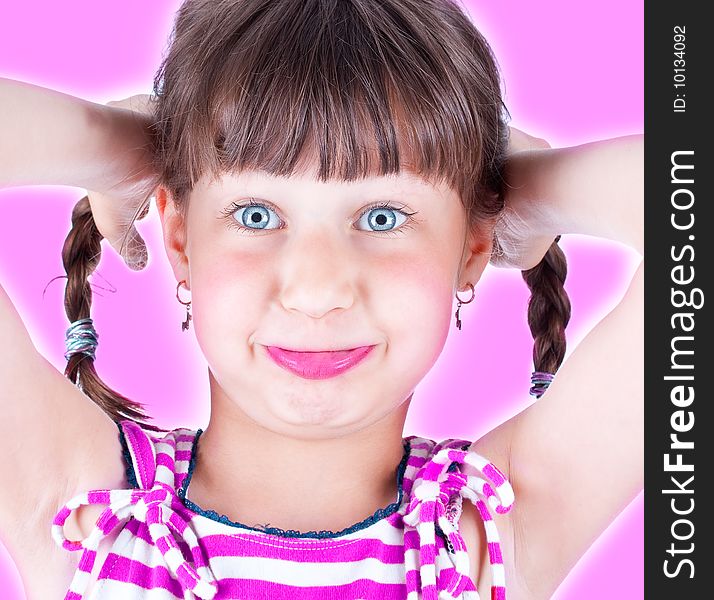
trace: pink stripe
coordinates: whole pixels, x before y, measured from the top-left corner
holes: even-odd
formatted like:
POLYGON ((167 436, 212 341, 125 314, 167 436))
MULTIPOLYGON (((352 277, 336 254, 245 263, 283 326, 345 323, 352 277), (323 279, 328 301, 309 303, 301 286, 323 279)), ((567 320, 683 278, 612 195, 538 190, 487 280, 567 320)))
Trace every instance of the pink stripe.
POLYGON ((447 453, 450 462, 455 462, 459 464, 463 463, 466 453, 467 452, 459 450, 453 449, 447 453))
POLYGON ((68 508, 65 505, 56 515, 53 520, 53 525, 63 526, 66 520, 72 511, 68 508))
POLYGON ((502 564, 503 562, 502 555, 499 543, 495 542, 488 542, 488 550, 490 562, 492 564, 502 564))
MULTIPOLYGON (((241 534, 239 535, 209 535, 201 538, 201 546, 209 560, 218 557, 234 556, 264 558, 274 558, 278 560, 288 560, 298 562, 323 563, 357 562, 371 558, 376 559, 385 564, 402 564, 404 559, 404 546, 386 543, 378 539, 359 539, 354 541, 322 539, 296 539, 286 540, 272 536, 256 534, 241 534)), ((419 549, 418 536, 409 536, 414 549, 419 549)))
POLYGON ((492 518, 488 508, 483 501, 479 499, 476 503, 477 508, 483 521, 488 521, 492 520, 492 518))
POLYGON ((209 564, 204 556, 204 552, 202 551, 201 547, 193 547, 188 549, 187 552, 184 552, 182 547, 183 545, 183 541, 180 545, 184 556, 190 556, 193 562, 196 569, 203 567, 208 567, 209 564))
POLYGON ((148 525, 136 519, 132 519, 124 526, 135 536, 141 539, 147 543, 152 544, 153 542, 150 536, 148 525))
POLYGON ((64 540, 62 544, 62 548, 72 552, 81 550, 83 547, 81 541, 64 540))
POLYGON ((183 519, 175 512, 170 515, 169 520, 170 524, 181 534, 183 534, 187 527, 187 522, 183 519))
POLYGON ((436 513, 435 508, 435 502, 430 500, 428 501, 424 501, 419 508, 419 521, 429 523, 434 521, 436 513))
POLYGON ((437 579, 437 588, 440 590, 445 590, 449 591, 458 598, 464 591, 475 591, 476 588, 470 578, 462 576, 454 567, 443 568, 438 574, 437 579))
POLYGON ((96 556, 96 551, 87 549, 82 555, 78 564, 78 569, 85 572, 91 572, 94 565, 95 560, 96 556))
POLYGON ((317 598, 330 599, 365 598, 376 598, 388 600, 404 600, 407 591, 404 584, 393 584, 379 583, 367 578, 343 585, 335 586, 293 586, 260 580, 248 579, 223 579, 220 583, 220 598, 269 598, 273 600, 313 600, 317 598))
POLYGON ((420 560, 421 564, 432 564, 435 562, 437 553, 436 549, 435 544, 426 544, 420 546, 420 560))
POLYGON ((194 589, 198 581, 197 577, 193 574, 188 566, 183 562, 177 569, 176 573, 179 581, 185 588, 190 589, 194 589))
MULTIPOLYGON (((362 579, 348 584, 336 586, 294 586, 246 578, 227 578, 221 580, 219 586, 221 598, 242 598, 269 597, 273 600, 311 600, 315 598, 380 598, 404 600, 405 592, 405 584, 386 584, 367 579, 362 579)), ((129 582, 146 589, 164 589, 178 598, 183 598, 180 583, 171 577, 167 569, 162 566, 151 568, 139 562, 110 553, 99 575, 99 579, 129 582)), ((190 573, 182 571, 182 575, 191 580, 190 573)))
POLYGON ((500 487, 506 480, 502 473, 493 465, 489 463, 482 469, 483 474, 491 480, 495 487, 500 487))
POLYGON ((461 535, 457 532, 449 532, 448 537, 454 547, 455 551, 466 551, 467 549, 464 541, 461 535))
POLYGON ((173 458, 167 454, 163 452, 159 452, 157 455, 156 462, 157 466, 162 465, 169 469, 169 470, 174 471, 175 464, 173 458))
POLYGON ((475 592, 477 591, 476 587, 470 577, 471 576, 461 576, 460 580, 454 591, 454 596, 459 597, 465 592, 475 592))
MULTIPOLYGON (((158 487, 150 494, 138 489, 132 496, 133 502, 144 496, 148 502, 163 502, 150 511, 151 520, 167 518, 170 533, 154 542, 145 523, 131 518, 123 527, 156 549, 149 552, 167 552, 174 542, 186 560, 177 569, 178 582, 160 558, 155 567, 110 552, 98 578, 129 582, 146 589, 162 589, 177 598, 184 598, 181 582, 186 589, 194 589, 197 582, 194 569, 208 566, 207 560, 217 557, 235 557, 235 566, 243 556, 272 559, 275 572, 281 572, 281 561, 312 564, 341 564, 352 582, 333 586, 300 586, 240 577, 219 579, 219 597, 269 597, 273 600, 298 600, 317 597, 332 598, 374 597, 403 599, 407 591, 421 591, 423 599, 437 598, 437 590, 447 589, 456 596, 475 589, 470 577, 458 573, 452 566, 437 573, 437 585, 422 588, 419 569, 404 569, 404 551, 418 550, 420 564, 435 564, 438 555, 446 553, 441 535, 435 537, 435 543, 422 545, 418 532, 403 525, 403 514, 412 499, 421 521, 430 529, 443 512, 441 501, 446 495, 455 493, 467 483, 461 471, 446 473, 450 463, 462 464, 467 454, 462 448, 470 443, 462 440, 447 440, 439 444, 410 435, 412 450, 427 449, 427 457, 409 456, 403 478, 403 503, 399 512, 391 514, 373 529, 360 531, 369 535, 373 530, 379 537, 351 539, 339 538, 285 538, 215 523, 211 529, 227 532, 200 537, 198 546, 192 547, 183 539, 187 527, 200 518, 184 505, 167 483, 156 480, 155 466, 160 464, 170 471, 169 482, 178 488, 185 480, 191 449, 176 451, 177 442, 195 442, 195 433, 187 429, 175 430, 162 438, 154 438, 135 424, 126 422, 125 433, 139 483, 158 487), (378 583, 369 578, 366 560, 377 560, 382 564, 399 566, 406 583, 390 585, 378 583), (410 495, 416 481, 437 481, 443 474, 446 480, 440 484, 442 499, 418 501, 410 495), (154 456, 152 443, 161 442, 169 449, 154 456), (182 461, 180 474, 175 472, 177 461, 182 461), (436 461, 434 456, 442 450, 446 450, 436 461), (175 512, 168 511, 168 503, 175 512)), ((496 467, 487 464, 482 473, 496 488, 509 483, 496 467)), ((487 545, 491 564, 502 564, 501 546, 494 541, 487 545)), ((447 535, 456 551, 466 551, 466 545, 457 531, 447 535)), ((92 498, 96 503, 109 504, 109 490, 94 490, 92 498)), ((119 524, 115 516, 108 510, 101 516, 107 531, 119 524)), ((79 562, 90 570, 97 552, 86 550, 79 562)), ((479 499, 476 504, 483 521, 491 520, 490 508, 479 499)), ((55 525, 65 521, 71 511, 65 507, 55 516, 55 525)), ((150 558, 128 546, 121 551, 155 562, 156 557, 150 558)), ((493 587, 493 600, 505 600, 505 588, 493 587)), ((487 483, 482 492, 487 496, 496 495, 487 483)), ((227 574, 243 572, 231 566, 227 574)), ((168 475, 162 470, 159 475, 165 479, 168 475)), ((270 579, 271 573, 261 574, 270 579)))
POLYGON ((109 490, 94 490, 88 492, 87 495, 88 502, 91 504, 110 504, 110 494, 109 490))
POLYGON ((492 586, 491 591, 491 600, 506 600, 506 591, 504 587, 496 586, 492 586))
MULTIPOLYGON (((224 535, 220 534, 203 536, 200 540, 201 546, 209 560, 215 557, 232 556, 241 556, 271 558, 301 562, 323 563, 340 562, 354 562, 374 557, 386 564, 403 564, 403 555, 405 550, 418 550, 420 546, 420 539, 417 531, 411 529, 404 532, 404 545, 389 544, 378 539, 359 539, 349 543, 344 540, 316 539, 305 538, 301 540, 281 538, 274 536, 255 534, 224 535), (317 552, 320 548, 325 551, 317 552)), ((148 544, 153 544, 146 524, 134 519, 127 523, 126 528, 134 535, 148 544)), ((187 543, 180 541, 179 545, 183 544, 187 552, 189 552, 187 543)), ((436 537, 437 544, 442 547, 441 538, 436 537)))
POLYGON ((177 450, 175 454, 175 460, 178 461, 189 461, 191 457, 191 450, 177 450))
POLYGON ((180 583, 172 576, 167 567, 159 565, 152 568, 142 563, 110 552, 99 574, 98 579, 127 582, 132 583, 144 589, 163 589, 171 593, 178 598, 184 598, 180 583))
POLYGON ((171 547, 166 536, 161 536, 163 537, 158 538, 156 542, 156 546, 163 555, 164 555, 169 551, 171 547))
MULTIPOLYGON (((140 539, 150 545, 155 545, 150 535, 148 526, 144 523, 136 519, 132 519, 125 526, 135 537, 140 539)), ((176 540, 178 546, 184 556, 192 556, 192 551, 186 542, 182 540, 176 540)))
POLYGON ((444 469, 445 465, 441 463, 432 461, 427 464, 423 469, 420 475, 424 481, 437 481, 441 473, 444 469))
POLYGON ((119 521, 113 513, 105 511, 100 519, 99 526, 102 531, 105 535, 109 534, 119 523, 119 521))
POLYGON ((187 477, 187 473, 175 473, 174 480, 174 486, 177 491, 183 488, 184 481, 187 477))
POLYGON ((414 467, 419 468, 424 465, 426 461, 426 457, 416 456, 412 455, 407 458, 407 467, 414 467))
POLYGON ((420 546, 420 538, 418 532, 415 530, 411 529, 404 532, 404 547, 405 551, 410 550, 418 549, 420 546))

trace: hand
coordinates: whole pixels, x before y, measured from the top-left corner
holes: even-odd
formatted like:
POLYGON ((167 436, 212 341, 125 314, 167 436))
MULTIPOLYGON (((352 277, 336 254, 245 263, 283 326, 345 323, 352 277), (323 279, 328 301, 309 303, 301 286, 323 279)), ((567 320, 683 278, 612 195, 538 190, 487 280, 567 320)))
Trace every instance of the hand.
POLYGON ((540 154, 552 148, 546 140, 532 136, 514 127, 509 127, 509 144, 508 157, 504 172, 505 180, 505 207, 494 229, 494 248, 490 263, 500 267, 510 267, 526 270, 536 266, 547 252, 556 236, 547 232, 548 216, 544 200, 538 197, 534 189, 529 187, 528 170, 532 169, 540 154))
POLYGON ((99 231, 132 270, 142 270, 149 260, 146 245, 133 224, 133 220, 143 218, 148 212, 151 198, 158 183, 158 175, 155 171, 149 129, 153 114, 153 101, 149 95, 136 95, 125 99, 107 103, 108 116, 117 135, 117 156, 121 156, 119 170, 122 174, 119 181, 107 190, 87 192, 94 220, 99 231))

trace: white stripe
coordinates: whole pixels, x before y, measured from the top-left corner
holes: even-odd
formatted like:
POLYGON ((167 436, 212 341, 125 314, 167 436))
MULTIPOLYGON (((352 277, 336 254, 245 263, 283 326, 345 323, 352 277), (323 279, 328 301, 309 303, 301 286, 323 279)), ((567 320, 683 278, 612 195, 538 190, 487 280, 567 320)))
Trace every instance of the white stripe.
POLYGON ((159 464, 157 466, 155 479, 159 482, 165 483, 173 488, 174 486, 174 474, 166 465, 159 464))
POLYGON ((495 524, 493 520, 483 521, 487 536, 487 540, 490 542, 498 541, 498 532, 495 524))
MULTIPOLYGON (((210 566, 217 579, 228 577, 241 577, 261 579, 287 585, 341 585, 360 578, 366 578, 382 583, 394 584, 404 583, 404 572, 410 570, 418 570, 419 560, 419 549, 405 550, 405 568, 395 568, 395 564, 385 564, 374 558, 369 558, 361 561, 328 563, 322 562, 309 562, 312 552, 307 544, 303 552, 295 550, 294 557, 305 557, 298 560, 281 560, 274 558, 220 556, 211 558, 210 566)), ((157 548, 140 538, 132 536, 131 541, 125 545, 119 543, 119 538, 111 552, 126 558, 137 560, 151 568, 158 566, 166 567, 166 563, 157 548)), ((441 566, 451 567, 451 561, 445 549, 440 548, 437 560, 441 566)), ((323 548, 315 545, 314 552, 319 553, 325 552, 323 548)), ((130 535, 127 529, 121 533, 130 535)), ((275 546, 275 542, 268 545, 275 546)))
POLYGON ((435 583, 436 581, 436 568, 434 564, 425 564, 420 567, 420 572, 423 586, 435 583))
POLYGON ((504 566, 499 563, 492 565, 492 585, 496 586, 505 587, 505 573, 504 566))
POLYGON ((460 573, 470 574, 470 558, 467 551, 458 550, 454 553, 453 557, 453 561, 455 566, 460 573))
POLYGON ((439 497, 440 491, 440 486, 438 482, 432 481, 422 481, 412 489, 412 495, 421 500, 434 499, 439 497))
MULTIPOLYGON (((216 557, 211 560, 212 570, 218 579, 228 575, 268 581, 285 585, 334 586, 341 585, 363 578, 386 584, 404 584, 404 571, 391 564, 384 564, 372 557, 355 563, 316 563, 297 561, 285 561, 272 558, 243 557, 237 562, 235 557, 216 557)), ((320 548, 315 548, 319 552, 325 552, 320 548)))
POLYGON ((420 524, 417 530, 419 533, 420 541, 422 545, 429 545, 435 543, 435 530, 433 524, 426 523, 424 524, 420 524))
POLYGON ((130 503, 131 495, 132 491, 127 489, 123 490, 110 490, 109 495, 109 504, 114 511, 119 507, 126 505, 130 503))
MULTIPOLYGON (((358 562, 318 563, 309 562, 313 552, 326 553, 325 544, 311 538, 283 540, 270 535, 230 527, 197 514, 188 525, 202 538, 208 535, 231 535, 235 537, 252 537, 251 543, 271 545, 292 550, 291 555, 300 559, 291 561, 272 558, 256 558, 229 556, 211 558, 211 567, 217 578, 238 577, 261 579, 285 585, 338 586, 363 577, 384 584, 404 583, 404 573, 419 569, 419 548, 404 552, 405 565, 383 564, 373 557, 358 562)), ((140 562, 148 567, 166 566, 166 561, 154 545, 134 536, 125 529, 112 547, 111 552, 140 562)), ((174 597, 164 590, 147 590, 124 582, 102 581, 102 599, 115 600, 163 600, 174 597)), ((173 447, 165 442, 156 441, 152 446, 155 458, 161 452, 174 458, 175 473, 163 465, 157 465, 157 480, 173 486, 176 475, 180 476, 188 472, 189 460, 176 461, 173 447)), ((424 565, 424 575, 434 581, 438 569, 448 568, 456 563, 462 572, 468 572, 469 552, 458 551, 452 556, 442 547, 437 554, 437 565, 424 565)), ((369 532, 386 544, 403 545, 403 531, 382 520, 369 528, 369 532)), ((415 437, 412 441, 411 456, 426 458, 433 453, 434 443, 424 438, 415 437), (425 448, 414 448, 414 444, 424 444, 425 448)), ((175 451, 191 451, 195 431, 183 429, 167 435, 175 439, 181 434, 192 438, 175 444, 175 451)), ((335 553, 340 552, 338 547, 366 537, 364 529, 335 539, 335 553)), ((421 542, 426 545, 435 543, 433 523, 423 525, 420 532, 421 542)), ((438 482, 420 482, 419 496, 432 497, 438 492, 438 482)), ((492 565, 494 585, 505 585, 505 572, 502 565, 492 565)), ((467 456, 467 462, 482 468, 490 462, 471 451, 467 456)), ((498 535, 494 521, 483 522, 490 542, 497 540, 498 535)), ((169 550, 169 561, 179 563, 184 560, 179 550, 169 550)), ((495 490, 504 500, 512 491, 507 483, 495 490)), ((112 503, 126 503, 128 496, 122 497, 113 490, 110 496, 112 503)), ((477 484, 479 493, 485 480, 471 475, 467 484, 477 484)), ((413 479, 420 467, 408 466, 404 476, 413 479)), ((464 592, 462 599, 478 600, 478 594, 464 592)), ((419 600, 419 594, 414 592, 408 595, 408 600, 419 600)), ((81 494, 75 507, 88 497, 81 494)), ((91 575, 82 573, 78 581, 91 575)), ((184 598, 195 597, 187 591, 184 598)), ((152 533, 156 534, 159 527, 154 526, 152 533)), ((448 448, 442 448, 442 452, 447 453, 448 448)))
POLYGON ((178 548, 169 548, 165 555, 166 563, 172 567, 172 569, 177 569, 180 564, 184 562, 183 556, 181 552, 178 548))
POLYGON ((172 446, 168 442, 162 441, 155 444, 155 450, 156 454, 164 453, 170 456, 174 456, 174 450, 172 446))
POLYGON ((177 441, 176 444, 176 450, 179 451, 187 451, 191 450, 193 445, 193 441, 191 440, 187 440, 189 441, 177 441))
POLYGON ((515 500, 514 493, 512 488, 507 481, 497 488, 496 491, 500 498, 501 502, 504 506, 509 506, 513 504, 515 500))
POLYGON ((482 493, 483 487, 487 482, 486 480, 478 476, 468 475, 467 478, 467 486, 472 489, 482 493))
POLYGON ((91 577, 91 573, 77 569, 70 588, 74 592, 80 594, 84 591, 89 583, 91 577))
MULTIPOLYGON (((93 593, 93 597, 100 598, 103 600, 175 600, 176 596, 162 588, 146 589, 138 585, 122 581, 106 580, 101 580, 98 586, 93 593)), ((187 594, 183 598, 192 598, 187 594)))
POLYGON ((475 452, 470 450, 465 457, 465 462, 476 468, 478 470, 482 472, 485 466, 489 465, 491 461, 489 461, 475 452))

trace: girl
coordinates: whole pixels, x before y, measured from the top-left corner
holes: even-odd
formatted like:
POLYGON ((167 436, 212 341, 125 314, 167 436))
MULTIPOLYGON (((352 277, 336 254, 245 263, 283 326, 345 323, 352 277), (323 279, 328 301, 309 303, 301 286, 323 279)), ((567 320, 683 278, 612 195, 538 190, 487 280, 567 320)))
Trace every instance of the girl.
POLYGON ((561 287, 566 265, 554 239, 561 234, 583 233, 622 241, 641 253, 641 145, 632 137, 557 151, 532 149, 546 144, 506 128, 496 72, 488 47, 457 7, 447 2, 187 2, 179 12, 173 44, 156 79, 156 101, 106 108, 22 84, 3 81, 2 184, 61 183, 96 190, 77 205, 63 255, 68 272, 67 376, 76 386, 58 377, 35 352, 12 306, 3 298, 4 397, 14 398, 2 437, 11 453, 6 475, 23 490, 0 506, 0 523, 32 597, 68 592, 68 597, 163 597, 257 597, 268 594, 346 597, 485 597, 517 597, 548 598, 580 554, 641 487, 641 266, 620 305, 593 330, 560 370, 569 305, 561 287), (109 389, 92 370, 97 337, 89 316, 88 273, 95 268, 102 234, 136 270, 146 263, 143 243, 131 224, 154 194, 179 301, 186 304, 184 328, 194 330, 209 367, 211 418, 205 431, 159 431, 142 418, 140 407, 109 389), (535 336, 533 393, 539 402, 477 440, 432 441, 402 434, 414 390, 440 354, 452 317, 458 328, 488 260, 524 270, 534 296, 529 320, 535 336), (606 390, 587 384, 606 365, 606 390), (52 428, 60 405, 67 422, 52 428), (33 577, 40 560, 46 567, 42 578, 33 577))

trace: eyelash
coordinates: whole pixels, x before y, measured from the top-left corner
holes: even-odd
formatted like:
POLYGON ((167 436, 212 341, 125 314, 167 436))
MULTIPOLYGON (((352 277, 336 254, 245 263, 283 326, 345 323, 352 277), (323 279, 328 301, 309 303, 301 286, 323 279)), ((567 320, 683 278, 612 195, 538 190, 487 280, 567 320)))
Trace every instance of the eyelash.
MULTIPOLYGON (((258 202, 251 199, 247 202, 242 203, 232 202, 230 206, 220 212, 222 217, 226 219, 229 227, 251 234, 256 234, 271 230, 260 229, 245 227, 239 224, 233 216, 238 210, 252 206, 259 206, 268 208, 274 212, 278 212, 268 203, 264 202, 258 202)), ((367 207, 362 211, 356 221, 358 221, 366 214, 373 210, 380 209, 386 209, 401 213, 407 217, 406 221, 397 228, 391 230, 379 231, 365 231, 366 233, 383 234, 395 236, 408 229, 412 229, 415 221, 413 217, 419 211, 408 212, 387 202, 379 202, 367 207)), ((284 227, 279 227, 276 229, 281 229, 284 227)))

